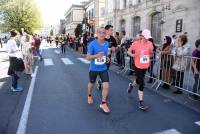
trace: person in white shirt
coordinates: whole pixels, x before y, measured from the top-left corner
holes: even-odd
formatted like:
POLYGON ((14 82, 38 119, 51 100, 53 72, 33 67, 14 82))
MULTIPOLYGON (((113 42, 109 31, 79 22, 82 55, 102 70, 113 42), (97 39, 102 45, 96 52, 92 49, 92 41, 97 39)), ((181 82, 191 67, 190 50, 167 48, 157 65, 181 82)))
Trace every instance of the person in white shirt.
POLYGON ((20 50, 17 46, 15 39, 16 35, 17 37, 17 32, 15 30, 11 30, 13 31, 10 31, 11 36, 7 43, 7 48, 10 64, 8 71, 8 75, 11 75, 12 77, 12 83, 11 90, 14 91, 20 91, 24 90, 22 88, 18 86, 18 82, 19 76, 16 74, 18 63, 19 62, 17 58, 18 58, 20 50))

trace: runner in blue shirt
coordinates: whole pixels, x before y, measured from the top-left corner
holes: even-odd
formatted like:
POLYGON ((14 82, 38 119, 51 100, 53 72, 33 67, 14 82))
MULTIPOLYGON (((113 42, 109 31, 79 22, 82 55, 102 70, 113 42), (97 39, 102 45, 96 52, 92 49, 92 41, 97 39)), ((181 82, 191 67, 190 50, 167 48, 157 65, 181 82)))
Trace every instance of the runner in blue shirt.
POLYGON ((89 77, 90 81, 88 84, 88 104, 92 104, 93 102, 92 92, 97 76, 99 76, 103 84, 102 97, 102 101, 100 105, 100 107, 105 113, 109 113, 110 111, 107 101, 107 98, 109 90, 109 78, 107 68, 107 63, 110 62, 110 58, 108 56, 109 52, 108 47, 109 49, 109 43, 106 41, 105 40, 106 32, 104 28, 99 28, 97 31, 97 38, 99 39, 96 39, 89 44, 88 48, 87 59, 91 60, 89 72, 89 77))

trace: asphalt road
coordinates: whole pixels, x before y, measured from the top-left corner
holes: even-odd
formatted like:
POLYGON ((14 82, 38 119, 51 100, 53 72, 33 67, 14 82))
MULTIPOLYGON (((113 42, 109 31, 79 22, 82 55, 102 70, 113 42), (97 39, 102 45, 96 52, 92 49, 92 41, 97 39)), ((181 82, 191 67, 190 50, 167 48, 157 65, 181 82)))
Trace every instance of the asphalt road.
MULTIPOLYGON (((94 97, 94 104, 90 105, 87 104, 87 89, 89 65, 84 63, 79 60, 80 56, 71 51, 67 51, 66 54, 60 54, 56 48, 50 48, 43 51, 44 60, 36 63, 39 67, 35 80, 34 90, 26 128, 26 134, 104 134, 145 134, 162 133, 166 132, 175 134, 179 133, 186 134, 200 134, 200 126, 194 123, 200 120, 200 114, 189 109, 177 103, 155 93, 145 88, 145 101, 150 107, 149 111, 144 112, 138 109, 138 102, 136 90, 129 94, 126 93, 126 89, 130 81, 123 77, 111 71, 109 72, 110 82, 110 92, 108 101, 112 112, 109 115, 103 114, 99 107, 100 102, 101 92, 95 89, 93 93, 94 97), (62 58, 65 58, 65 65, 62 58)), ((15 95, 19 100, 18 102, 12 101, 15 105, 14 111, 10 113, 9 122, 3 121, 8 125, 2 124, 2 130, 0 124, 0 133, 12 134, 16 133, 28 90, 31 78, 27 78, 24 85, 25 91, 15 95)), ((3 103, 0 102, 5 108, 7 102, 3 103)), ((11 93, 6 90, 2 90, 9 94, 11 93)))

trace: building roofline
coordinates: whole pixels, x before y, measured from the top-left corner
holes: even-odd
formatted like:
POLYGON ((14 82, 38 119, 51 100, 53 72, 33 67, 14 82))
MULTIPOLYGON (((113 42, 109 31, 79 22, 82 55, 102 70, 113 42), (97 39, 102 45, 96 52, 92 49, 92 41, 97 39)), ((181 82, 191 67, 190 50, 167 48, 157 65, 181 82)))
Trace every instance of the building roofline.
POLYGON ((66 16, 70 13, 72 9, 77 7, 78 8, 83 8, 84 10, 84 6, 82 5, 74 4, 73 3, 67 11, 66 10, 65 16, 66 16))

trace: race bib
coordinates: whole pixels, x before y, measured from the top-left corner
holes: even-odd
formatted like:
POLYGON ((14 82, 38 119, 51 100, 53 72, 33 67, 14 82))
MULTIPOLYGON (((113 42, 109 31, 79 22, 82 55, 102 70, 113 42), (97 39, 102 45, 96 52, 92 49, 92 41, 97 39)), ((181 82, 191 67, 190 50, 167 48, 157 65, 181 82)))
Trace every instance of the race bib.
POLYGON ((102 65, 106 63, 106 56, 103 56, 103 57, 95 59, 95 64, 98 65, 102 65))
POLYGON ((141 55, 140 58, 140 63, 145 64, 149 63, 150 59, 148 55, 141 55))

